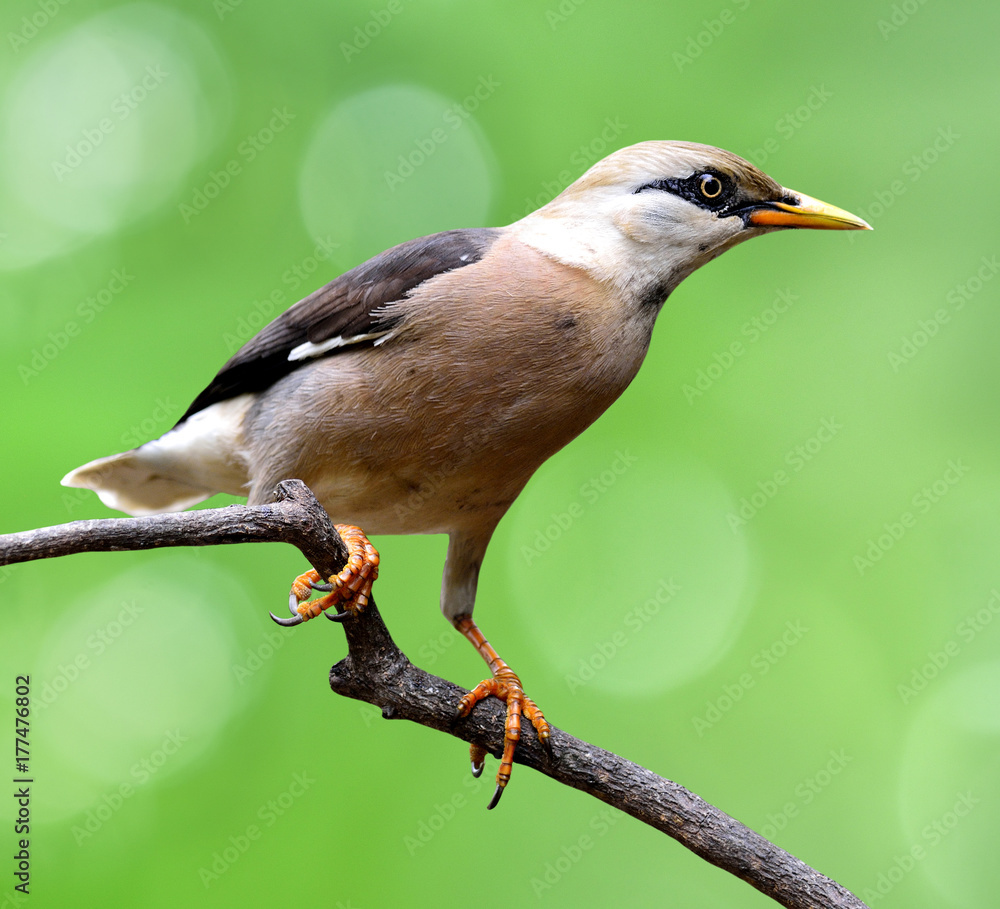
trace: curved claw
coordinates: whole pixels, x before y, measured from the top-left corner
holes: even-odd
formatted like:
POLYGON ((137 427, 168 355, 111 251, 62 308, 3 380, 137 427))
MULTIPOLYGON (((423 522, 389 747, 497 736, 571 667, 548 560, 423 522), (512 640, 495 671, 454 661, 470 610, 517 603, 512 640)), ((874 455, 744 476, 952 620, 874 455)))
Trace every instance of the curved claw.
POLYGON ((496 807, 499 802, 505 788, 498 784, 491 800, 487 806, 487 810, 491 810, 496 807))
POLYGON ((337 524, 335 528, 348 547, 348 562, 335 577, 327 580, 314 568, 298 576, 292 584, 288 602, 292 619, 281 620, 272 614, 272 620, 284 626, 296 625, 322 613, 331 621, 340 622, 357 615, 370 603, 372 585, 378 575, 379 555, 362 531, 357 526, 337 524), (311 599, 313 590, 325 595, 311 599), (342 608, 343 612, 337 613, 335 607, 342 608))
POLYGON ((470 742, 471 773, 474 778, 479 778, 483 772, 487 750, 479 746, 470 742))

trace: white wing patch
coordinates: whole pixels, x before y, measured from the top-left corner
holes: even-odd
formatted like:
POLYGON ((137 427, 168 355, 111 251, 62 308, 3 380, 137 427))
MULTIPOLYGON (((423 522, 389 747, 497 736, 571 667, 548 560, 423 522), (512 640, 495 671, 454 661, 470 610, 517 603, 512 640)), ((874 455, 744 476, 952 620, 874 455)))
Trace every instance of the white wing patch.
POLYGON ((391 333, 390 329, 381 331, 346 337, 339 336, 328 339, 318 344, 311 342, 306 342, 297 346, 290 351, 287 358, 289 362, 301 361, 321 356, 331 350, 375 340, 376 344, 388 339, 391 333))

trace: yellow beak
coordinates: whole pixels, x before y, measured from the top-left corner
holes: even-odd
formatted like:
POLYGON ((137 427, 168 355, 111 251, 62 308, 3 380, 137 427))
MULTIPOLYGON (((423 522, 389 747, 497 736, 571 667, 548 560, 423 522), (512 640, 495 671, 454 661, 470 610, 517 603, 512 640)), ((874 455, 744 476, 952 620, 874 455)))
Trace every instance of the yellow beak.
POLYGON ((797 205, 784 202, 769 202, 754 210, 749 217, 749 223, 755 226, 839 230, 872 230, 871 226, 864 220, 846 211, 797 192, 789 191, 790 195, 799 199, 797 205))

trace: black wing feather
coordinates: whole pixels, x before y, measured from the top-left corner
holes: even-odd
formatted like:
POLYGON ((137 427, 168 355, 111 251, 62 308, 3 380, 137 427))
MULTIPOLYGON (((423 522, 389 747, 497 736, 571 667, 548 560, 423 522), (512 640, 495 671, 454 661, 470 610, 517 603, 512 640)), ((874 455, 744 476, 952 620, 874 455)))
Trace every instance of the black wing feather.
MULTIPOLYGON (((179 422, 210 405, 244 393, 261 391, 310 360, 289 360, 289 353, 304 342, 320 343, 338 337, 349 339, 392 329, 400 318, 382 311, 385 305, 402 298, 416 287, 434 276, 478 261, 485 255, 500 232, 497 228, 451 230, 405 242, 381 253, 345 273, 298 302, 265 327, 227 362, 212 381, 195 399, 179 422)), ((327 351, 327 356, 371 341, 360 341, 327 351)))

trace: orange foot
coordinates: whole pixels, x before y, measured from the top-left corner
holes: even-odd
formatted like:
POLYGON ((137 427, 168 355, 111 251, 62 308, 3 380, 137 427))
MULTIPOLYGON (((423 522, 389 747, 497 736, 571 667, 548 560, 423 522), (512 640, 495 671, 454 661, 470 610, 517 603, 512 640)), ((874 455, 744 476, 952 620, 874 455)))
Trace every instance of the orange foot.
MULTIPOLYGON (((525 695, 520 679, 498 655, 469 615, 463 615, 454 620, 455 627, 470 640, 490 667, 493 677, 482 682, 459 701, 458 712, 460 716, 467 716, 478 702, 489 696, 497 697, 505 702, 507 708, 505 726, 504 747, 496 780, 496 790, 487 808, 492 809, 497 805, 510 778, 514 754, 521 734, 521 720, 522 714, 530 720, 540 741, 547 746, 550 740, 551 730, 542 713, 535 703, 525 695)), ((473 775, 477 777, 482 773, 486 751, 475 744, 470 749, 473 775)))
POLYGON ((334 526, 348 548, 348 560, 339 574, 324 582, 317 571, 310 570, 296 578, 292 585, 289 598, 290 619, 281 619, 271 613, 271 617, 278 625, 293 626, 317 616, 322 612, 332 621, 341 621, 350 616, 358 616, 368 605, 373 583, 378 576, 379 554, 359 527, 339 524, 334 526), (314 600, 309 599, 313 590, 323 591, 325 595, 314 600), (331 606, 343 604, 343 611, 326 612, 331 606))

